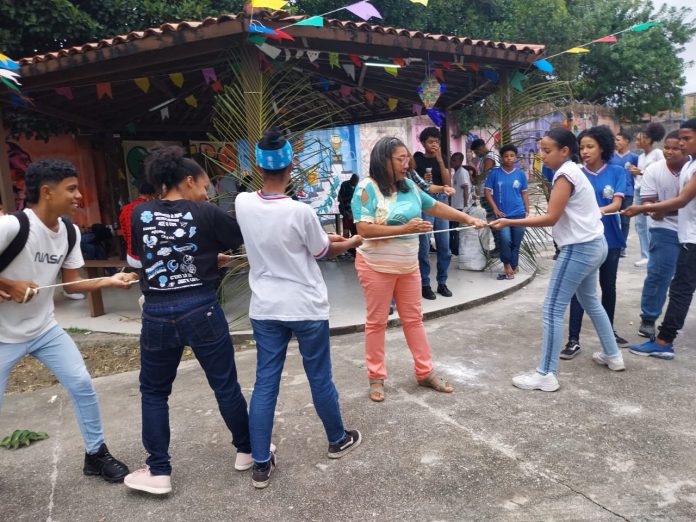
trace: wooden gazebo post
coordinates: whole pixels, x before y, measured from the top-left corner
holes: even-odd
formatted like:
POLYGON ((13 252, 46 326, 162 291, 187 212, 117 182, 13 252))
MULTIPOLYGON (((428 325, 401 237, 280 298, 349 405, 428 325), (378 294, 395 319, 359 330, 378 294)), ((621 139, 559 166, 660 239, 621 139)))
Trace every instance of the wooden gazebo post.
POLYGON ((16 206, 14 193, 7 146, 7 141, 8 133, 1 115, 0 116, 0 176, 1 180, 0 187, 0 196, 5 212, 12 212, 16 210, 16 206))

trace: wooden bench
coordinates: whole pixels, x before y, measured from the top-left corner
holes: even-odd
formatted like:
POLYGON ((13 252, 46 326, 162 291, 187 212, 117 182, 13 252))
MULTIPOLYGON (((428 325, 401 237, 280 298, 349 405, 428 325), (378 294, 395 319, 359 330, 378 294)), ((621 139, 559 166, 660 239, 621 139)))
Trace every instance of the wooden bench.
MULTIPOLYGON (((100 277, 104 275, 104 269, 111 268, 119 269, 126 268, 130 266, 125 260, 115 259, 109 259, 107 260, 85 260, 84 268, 89 279, 100 277)), ((91 317, 97 317, 105 314, 102 294, 100 289, 91 292, 87 292, 87 299, 91 317)))

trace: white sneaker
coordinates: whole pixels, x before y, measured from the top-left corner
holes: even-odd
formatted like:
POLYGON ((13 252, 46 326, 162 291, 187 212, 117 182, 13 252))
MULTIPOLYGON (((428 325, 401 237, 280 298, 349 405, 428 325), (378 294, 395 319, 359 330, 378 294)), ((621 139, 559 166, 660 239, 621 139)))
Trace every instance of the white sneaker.
POLYGON ((170 493, 172 489, 171 484, 171 476, 167 475, 152 475, 147 466, 127 475, 124 480, 124 484, 131 489, 142 491, 153 494, 161 495, 170 493))
POLYGON ((636 267, 642 267, 647 266, 648 262, 648 260, 647 258, 643 258, 633 264, 636 267))
MULTIPOLYGON (((239 471, 244 471, 249 469, 253 466, 254 462, 250 453, 239 453, 238 451, 236 458, 234 468, 239 471)), ((271 442, 270 451, 273 454, 275 454, 277 447, 271 442)))
POLYGON ((552 372, 545 375, 543 375, 535 371, 530 373, 517 376, 512 379, 513 385, 521 389, 530 390, 539 390, 547 392, 552 392, 557 390, 561 387, 556 377, 552 372))
POLYGON ((608 356, 602 352, 595 352, 592 357, 594 362, 600 365, 607 366, 610 370, 615 371, 621 371, 625 370, 625 366, 622 354, 620 353, 615 356, 608 356))
POLYGON ((65 298, 73 300, 82 300, 86 299, 86 298, 85 294, 79 293, 69 293, 64 291, 63 294, 65 298))

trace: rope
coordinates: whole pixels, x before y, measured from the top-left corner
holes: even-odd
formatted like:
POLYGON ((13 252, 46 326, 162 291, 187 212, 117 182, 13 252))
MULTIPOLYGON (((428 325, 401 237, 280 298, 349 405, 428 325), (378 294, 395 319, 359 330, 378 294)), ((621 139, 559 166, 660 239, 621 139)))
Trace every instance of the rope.
POLYGON ((439 230, 434 230, 426 232, 403 234, 399 235, 385 236, 370 238, 363 238, 363 241, 372 241, 390 239, 404 237, 414 237, 422 235, 431 234, 441 233, 453 231, 459 231, 468 229, 475 228, 474 226, 470 225, 463 226, 454 228, 439 230))
MULTIPOLYGON (((36 295, 40 290, 54 288, 62 287, 79 283, 91 281, 96 281, 106 279, 110 279, 112 276, 104 276, 91 279, 84 279, 76 281, 69 282, 43 286, 35 288, 27 287, 24 298, 21 304, 25 304, 31 296, 36 295)), ((139 282, 139 280, 137 279, 128 283, 133 284, 139 282)))

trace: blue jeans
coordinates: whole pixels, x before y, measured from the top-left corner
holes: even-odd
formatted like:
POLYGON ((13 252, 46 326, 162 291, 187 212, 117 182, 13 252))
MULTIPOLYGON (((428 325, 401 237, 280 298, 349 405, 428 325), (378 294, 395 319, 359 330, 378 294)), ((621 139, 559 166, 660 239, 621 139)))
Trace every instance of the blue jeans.
MULTIPOLYGON (((621 249, 619 248, 612 248, 608 250, 606 259, 599 268, 599 284, 602 291, 601 302, 611 324, 613 324, 616 302, 616 282, 621 249)), ((579 341, 584 313, 584 309, 578 300, 577 296, 573 296, 571 303, 569 323, 569 339, 574 339, 579 341)))
MULTIPOLYGON (((621 228, 622 233, 625 241, 627 241, 629 233, 630 227, 630 218, 624 215, 620 216, 621 228)), ((621 210, 625 209, 632 205, 634 200, 634 196, 624 196, 622 201, 621 210)))
POLYGON ((680 245, 677 231, 653 227, 650 231, 650 238, 649 261, 647 267, 647 274, 642 291, 641 302, 641 317, 644 321, 655 322, 660 316, 667 297, 668 290, 676 269, 676 265, 680 250, 680 245))
MULTIPOLYGON (((648 259, 649 257, 649 233, 647 223, 647 216, 644 214, 638 214, 635 218, 635 229, 639 238, 641 257, 648 259)), ((641 204, 640 195, 640 190, 636 188, 634 195, 635 204, 639 205, 641 204)))
POLYGON ((305 372, 309 382, 315 409, 323 424, 329 444, 340 442, 345 436, 345 431, 341 416, 337 391, 333 382, 330 352, 329 324, 327 320, 299 321, 257 320, 251 320, 257 351, 256 381, 250 404, 250 427, 253 461, 262 463, 271 459, 270 450, 274 416, 282 371, 286 357, 287 347, 293 333, 297 338, 305 372))
POLYGON ((0 344, 0 408, 11 370, 26 355, 31 355, 51 370, 68 392, 72 400, 77 421, 85 444, 86 452, 92 454, 97 452, 104 441, 103 430, 97 397, 90 377, 81 354, 74 342, 60 326, 55 326, 35 339, 22 343, 0 344))
MULTIPOLYGON (((449 245, 449 233, 439 233, 434 234, 437 252, 437 284, 445 284, 447 280, 451 256, 449 245)), ((429 235, 421 235, 419 238, 419 251, 418 255, 422 286, 430 286, 430 260, 429 256, 430 248, 429 235)), ((433 230, 447 230, 449 228, 449 221, 444 219, 438 218, 424 213, 422 217, 433 224, 433 230)), ((438 201, 447 204, 447 196, 444 194, 437 194, 433 197, 438 201)))
MULTIPOLYGON (((518 226, 510 226, 500 230, 500 259, 503 264, 510 264, 514 270, 519 266, 519 257, 520 247, 523 240, 526 228, 518 226)), ((514 216, 507 219, 520 219, 525 216, 514 216)))
POLYGON ((563 341, 564 325, 564 314, 574 294, 578 299, 591 318, 600 340, 604 353, 609 356, 614 356, 620 353, 616 343, 611 323, 597 295, 597 278, 600 265, 604 262, 608 250, 605 237, 588 242, 563 246, 554 266, 544 304, 543 317, 544 331, 541 361, 537 370, 540 374, 557 373, 559 357, 563 341))
POLYGON ((149 456, 146 462, 153 475, 171 475, 171 466, 168 452, 170 437, 168 399, 185 346, 190 346, 204 371, 209 384, 215 394, 220 412, 233 437, 233 443, 239 453, 251 453, 247 405, 238 382, 233 348, 227 321, 214 292, 188 292, 184 295, 146 296, 142 318, 140 387, 142 398, 142 432, 143 444, 149 456))

